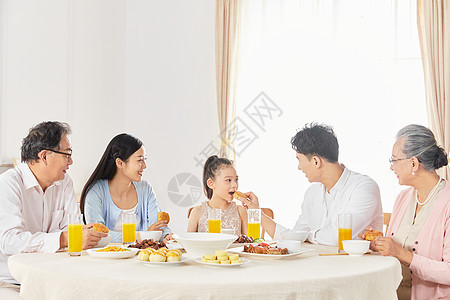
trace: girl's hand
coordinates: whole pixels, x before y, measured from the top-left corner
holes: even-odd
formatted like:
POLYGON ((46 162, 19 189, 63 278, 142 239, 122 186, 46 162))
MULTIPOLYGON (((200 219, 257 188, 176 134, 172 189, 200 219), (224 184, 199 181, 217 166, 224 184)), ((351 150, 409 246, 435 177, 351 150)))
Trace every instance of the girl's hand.
POLYGON ((392 238, 388 237, 380 237, 375 237, 374 243, 379 253, 385 256, 392 256, 396 258, 403 264, 409 267, 411 263, 413 257, 413 253, 405 249, 399 244, 395 242, 392 238))
POLYGON ((154 223, 148 227, 147 231, 162 231, 162 229, 160 228, 167 226, 167 221, 163 220, 165 221, 159 221, 155 223, 154 223))

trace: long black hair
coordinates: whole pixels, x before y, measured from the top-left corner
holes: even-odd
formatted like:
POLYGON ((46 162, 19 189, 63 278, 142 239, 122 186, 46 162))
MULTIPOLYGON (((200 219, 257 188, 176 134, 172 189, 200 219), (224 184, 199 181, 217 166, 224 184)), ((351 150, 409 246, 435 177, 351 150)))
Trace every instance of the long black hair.
POLYGON ((85 199, 87 194, 97 180, 104 179, 110 180, 114 177, 117 171, 116 163, 116 159, 119 158, 124 162, 128 160, 130 156, 142 147, 143 143, 137 138, 125 133, 123 133, 114 137, 109 143, 96 168, 86 183, 83 189, 80 200, 80 210, 84 215, 85 199))

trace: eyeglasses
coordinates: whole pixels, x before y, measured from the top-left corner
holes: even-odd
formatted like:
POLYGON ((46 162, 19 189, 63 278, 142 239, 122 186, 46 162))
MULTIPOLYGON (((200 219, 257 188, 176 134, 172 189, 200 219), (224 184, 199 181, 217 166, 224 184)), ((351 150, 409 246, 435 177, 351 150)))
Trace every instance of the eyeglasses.
POLYGON ((392 156, 389 160, 389 162, 392 166, 395 162, 402 160, 411 159, 407 157, 394 159, 392 156))
POLYGON ((64 155, 67 160, 71 158, 72 154, 72 150, 68 150, 71 152, 62 152, 50 149, 42 149, 45 150, 51 151, 58 154, 64 155))

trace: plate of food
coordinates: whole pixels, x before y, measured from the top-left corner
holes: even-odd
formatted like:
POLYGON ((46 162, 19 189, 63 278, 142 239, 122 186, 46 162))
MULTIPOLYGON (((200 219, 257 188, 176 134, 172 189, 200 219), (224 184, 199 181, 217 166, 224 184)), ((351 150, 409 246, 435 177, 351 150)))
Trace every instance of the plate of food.
POLYGON ((235 267, 244 265, 249 263, 250 261, 249 259, 245 258, 241 258, 237 261, 231 261, 228 263, 214 262, 216 263, 206 261, 202 258, 195 258, 194 261, 200 264, 213 267, 226 267, 224 268, 231 267, 235 267))
POLYGON ((143 261, 141 260, 137 257, 135 257, 134 260, 147 266, 158 267, 166 267, 179 266, 180 264, 189 260, 189 258, 185 257, 181 257, 180 261, 171 261, 159 262, 143 261))
POLYGON ((214 254, 206 254, 199 258, 194 258, 194 261, 201 264, 209 266, 218 267, 234 267, 243 265, 248 263, 251 261, 248 259, 239 257, 239 254, 234 253, 230 254, 225 250, 216 250, 214 254))
POLYGON ((97 249, 90 249, 86 250, 87 253, 93 257, 100 258, 129 258, 134 256, 138 253, 139 249, 133 248, 127 248, 123 246, 109 246, 100 249, 96 248, 97 249))
POLYGON ((294 256, 311 251, 314 251, 314 249, 308 249, 304 248, 290 252, 285 248, 273 247, 268 244, 264 243, 260 243, 256 245, 252 244, 250 245, 237 248, 229 249, 228 251, 242 255, 246 255, 254 257, 280 259, 294 256))
POLYGON ((149 249, 144 249, 139 251, 138 256, 134 260, 138 261, 146 265, 163 267, 168 266, 175 266, 180 264, 188 259, 182 256, 182 252, 179 250, 170 250, 166 248, 161 248, 157 250, 151 248, 147 248, 149 249))
POLYGON ((266 241, 262 238, 253 239, 243 234, 242 234, 227 248, 233 248, 245 246, 256 243, 264 242, 266 241))

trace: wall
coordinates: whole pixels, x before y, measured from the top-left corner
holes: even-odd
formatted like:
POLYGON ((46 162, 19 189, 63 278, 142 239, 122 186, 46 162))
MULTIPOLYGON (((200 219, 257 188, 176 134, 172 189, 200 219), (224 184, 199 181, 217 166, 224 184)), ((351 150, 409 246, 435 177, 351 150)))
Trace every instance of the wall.
POLYGON ((214 59, 214 0, 179 1, 69 0, 34 1, 30 0, 3 0, 3 43, 1 79, 2 95, 0 107, 1 119, 0 153, 2 162, 7 163, 20 155, 20 143, 30 127, 43 120, 57 120, 69 122, 73 130, 72 139, 74 163, 70 170, 76 192, 80 193, 85 182, 94 168, 110 139, 118 133, 127 132, 136 135, 144 142, 148 156, 148 167, 143 177, 153 185, 162 208, 172 214, 171 228, 177 231, 185 231, 187 208, 200 199, 198 182, 189 173, 200 179, 202 170, 193 159, 218 135, 214 59), (169 197, 168 186, 172 179, 179 173, 186 173, 187 184, 182 185, 183 175, 172 182, 171 189, 181 188, 169 197), (194 195, 192 201, 184 196, 194 195))

